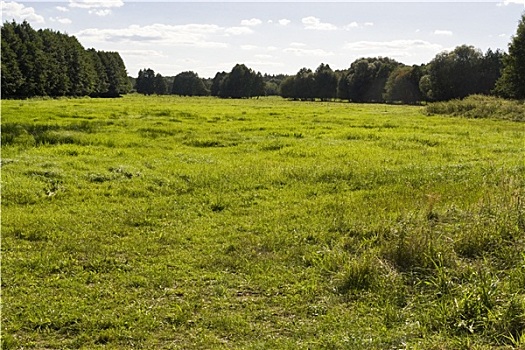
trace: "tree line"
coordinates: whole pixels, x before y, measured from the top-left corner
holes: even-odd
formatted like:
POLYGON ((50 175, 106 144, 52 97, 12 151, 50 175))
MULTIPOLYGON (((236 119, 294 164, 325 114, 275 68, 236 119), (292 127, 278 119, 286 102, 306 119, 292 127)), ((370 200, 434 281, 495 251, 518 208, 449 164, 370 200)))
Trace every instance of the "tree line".
POLYGON ((256 72, 249 68, 243 64, 236 64, 230 73, 218 72, 213 79, 204 79, 199 77, 197 73, 190 71, 180 73, 171 79, 164 77, 150 68, 140 69, 135 84, 135 91, 146 95, 155 94, 163 95, 166 94, 173 94, 183 96, 215 96, 223 98, 248 98, 278 93, 278 85, 272 86, 274 91, 269 91, 265 90, 265 80, 260 72, 256 72), (167 82, 171 80, 171 85, 167 82))
POLYGON ((451 52, 444 52, 437 55, 429 64, 408 66, 386 57, 361 58, 353 62, 348 69, 341 71, 333 71, 327 64, 321 64, 314 72, 304 67, 294 76, 290 76, 281 83, 281 97, 305 100, 321 99, 328 100, 336 98, 356 102, 391 102, 414 103, 422 101, 441 101, 456 98, 462 98, 472 94, 489 94, 494 91, 497 81, 501 75, 505 54, 500 51, 494 52, 490 50, 485 54, 471 46, 462 45, 451 52))
POLYGON ((171 93, 181 95, 209 95, 221 97, 246 98, 262 95, 279 95, 285 98, 300 100, 327 100, 338 99, 359 102, 417 103, 423 101, 443 101, 460 98, 475 94, 494 95, 514 99, 525 99, 525 94, 525 13, 519 23, 517 32, 509 46, 509 53, 489 49, 485 53, 472 46, 463 45, 456 47, 453 51, 439 53, 427 64, 408 66, 387 57, 361 58, 353 62, 347 70, 333 71, 329 65, 323 63, 314 71, 308 68, 301 68, 296 75, 288 76, 269 76, 256 73, 244 65, 237 64, 230 73, 218 72, 212 80, 200 79, 196 73, 186 72, 177 75, 174 79, 171 93))
POLYGON ((13 21, 4 23, 1 29, 1 75, 2 98, 24 98, 38 96, 49 96, 53 97, 70 96, 115 97, 129 92, 131 87, 123 60, 118 52, 107 52, 84 48, 75 37, 48 29, 35 30, 25 21, 19 24, 13 21))
POLYGON ((417 103, 423 101, 443 101, 475 94, 489 94, 514 99, 525 99, 525 13, 519 22, 517 32, 509 45, 509 53, 489 50, 484 53, 472 46, 462 45, 449 52, 438 53, 428 64, 408 66, 387 57, 361 58, 353 61, 348 69, 335 71, 327 64, 322 63, 315 71, 304 67, 294 75, 263 75, 242 64, 235 65, 230 72, 218 72, 214 78, 206 79, 191 71, 183 72, 173 77, 164 77, 150 68, 140 69, 137 78, 127 77, 126 69, 118 52, 105 52, 92 49, 85 50, 75 37, 47 29, 34 31, 28 23, 4 23, 1 31, 2 85, 2 97, 61 96, 116 96, 129 92, 133 87, 136 92, 148 95, 155 94, 174 94, 184 96, 216 96, 222 98, 249 98, 267 95, 277 95, 294 100, 329 100, 336 99, 360 102, 417 103))
POLYGON ((170 89, 165 78, 150 69, 140 70, 135 85, 137 92, 145 94, 172 94, 184 96, 215 96, 223 98, 246 98, 269 95, 278 95, 284 98, 299 100, 320 100, 325 101, 337 99, 355 102, 400 103, 412 104, 424 101, 441 101, 464 97, 474 94, 501 94, 496 86, 509 55, 502 52, 489 50, 485 53, 471 46, 462 45, 451 52, 440 53, 428 64, 408 66, 387 57, 361 58, 353 62, 348 69, 335 71, 327 64, 322 63, 314 72, 308 68, 301 68, 296 75, 288 76, 270 76, 255 72, 243 64, 238 64, 229 72, 218 72, 213 79, 203 79, 193 72, 183 72, 173 77, 170 89))

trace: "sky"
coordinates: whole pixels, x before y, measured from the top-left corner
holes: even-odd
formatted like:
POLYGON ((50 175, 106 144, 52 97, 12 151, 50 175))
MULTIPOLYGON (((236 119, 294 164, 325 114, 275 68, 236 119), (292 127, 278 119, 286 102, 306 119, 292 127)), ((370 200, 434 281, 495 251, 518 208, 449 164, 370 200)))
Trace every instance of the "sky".
POLYGON ((481 49, 484 53, 488 48, 506 51, 522 14, 525 10, 525 0, 493 0, 456 2, 448 1, 359 1, 331 2, 293 1, 289 2, 191 1, 64 0, 56 2, 33 0, 29 1, 1 1, 2 21, 28 21, 34 29, 48 28, 75 36, 85 48, 119 52, 125 63, 129 75, 136 77, 140 69, 150 68, 164 76, 173 76, 184 71, 194 71, 202 77, 213 77, 217 72, 230 71, 236 63, 242 63, 256 71, 269 74, 294 74, 304 67, 314 70, 322 63, 329 64, 332 69, 347 69, 354 60, 363 57, 389 57, 408 65, 428 63, 440 52, 453 50, 456 46, 466 44, 481 49))

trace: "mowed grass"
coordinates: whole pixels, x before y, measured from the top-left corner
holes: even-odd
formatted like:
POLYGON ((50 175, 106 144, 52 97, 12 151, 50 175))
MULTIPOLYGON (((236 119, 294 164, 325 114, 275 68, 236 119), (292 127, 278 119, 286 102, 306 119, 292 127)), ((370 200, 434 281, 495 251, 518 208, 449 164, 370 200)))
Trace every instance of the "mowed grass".
POLYGON ((273 98, 246 100, 126 96, 120 99, 82 99, 2 101, 2 348, 7 349, 131 349, 503 349, 525 347, 525 204, 524 123, 423 115, 421 107, 294 102, 273 98))

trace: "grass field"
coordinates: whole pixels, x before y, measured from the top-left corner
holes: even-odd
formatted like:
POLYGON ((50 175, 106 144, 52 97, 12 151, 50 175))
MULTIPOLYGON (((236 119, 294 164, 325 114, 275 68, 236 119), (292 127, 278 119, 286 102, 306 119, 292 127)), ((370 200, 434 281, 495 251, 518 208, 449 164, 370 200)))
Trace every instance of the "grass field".
POLYGON ((119 99, 78 99, 2 101, 2 349, 416 349, 507 349, 525 347, 525 203, 524 124, 511 121, 423 115, 421 107, 294 102, 273 98, 246 100, 129 96, 119 99))

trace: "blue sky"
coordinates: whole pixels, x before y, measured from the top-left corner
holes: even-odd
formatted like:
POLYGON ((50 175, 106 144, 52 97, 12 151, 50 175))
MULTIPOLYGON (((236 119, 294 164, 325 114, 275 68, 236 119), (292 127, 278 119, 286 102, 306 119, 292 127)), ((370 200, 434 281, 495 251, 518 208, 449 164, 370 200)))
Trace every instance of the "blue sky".
POLYGON ((489 48, 506 50, 520 18, 525 9, 525 0, 507 0, 467 2, 426 1, 298 2, 169 1, 73 0, 56 2, 34 1, 2 1, 2 19, 21 21, 25 19, 35 28, 50 28, 76 36, 84 47, 120 52, 130 75, 136 76, 140 68, 151 68, 165 76, 191 70, 203 77, 213 77, 217 71, 229 71, 237 63, 243 63, 254 70, 271 74, 294 74, 302 67, 314 69, 321 63, 327 63, 334 69, 346 69, 357 57, 388 56, 406 64, 427 63, 438 53, 463 44, 472 45, 485 51, 489 48))

